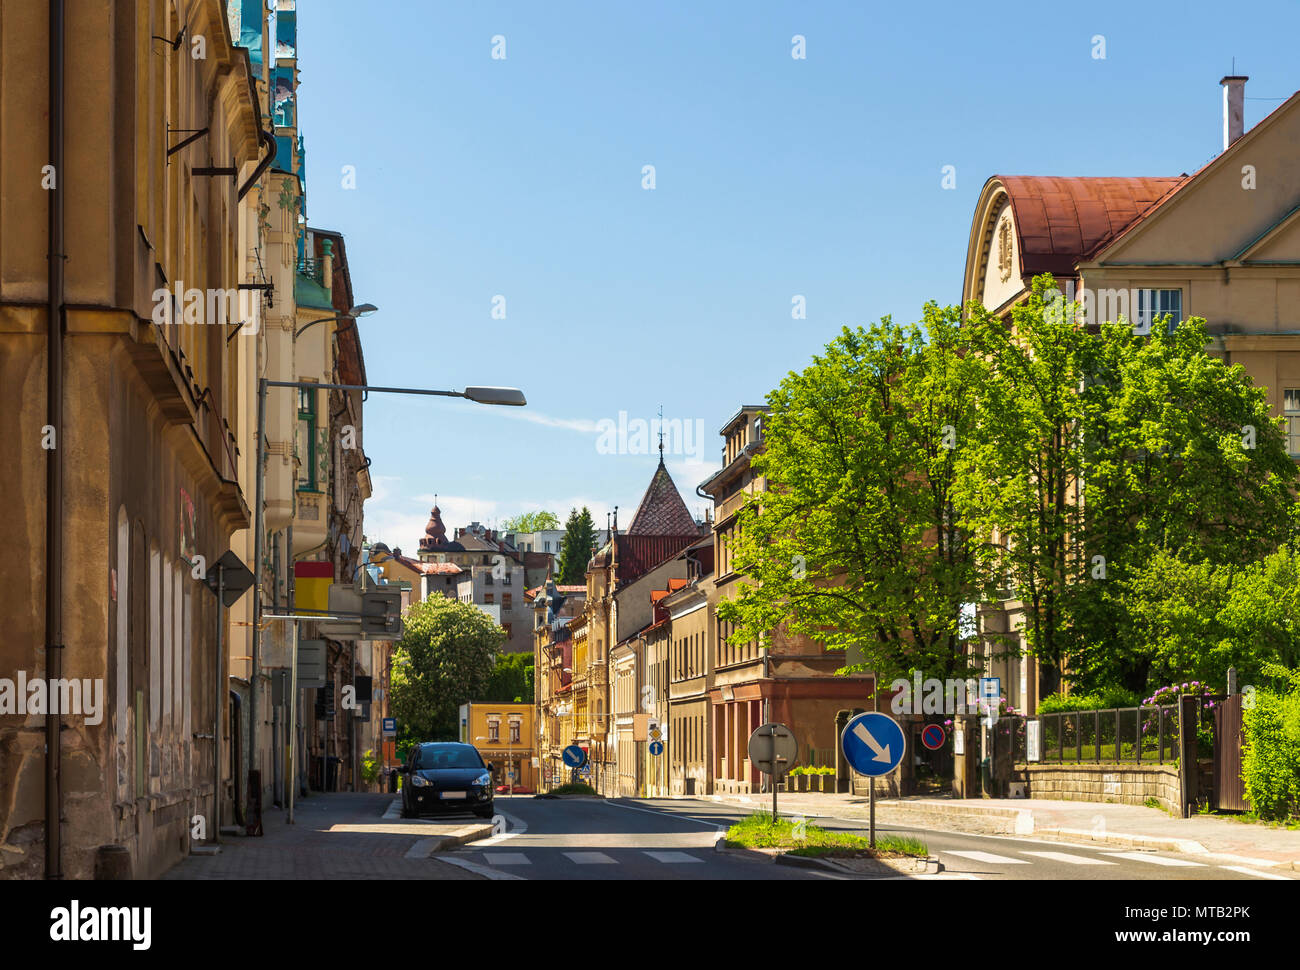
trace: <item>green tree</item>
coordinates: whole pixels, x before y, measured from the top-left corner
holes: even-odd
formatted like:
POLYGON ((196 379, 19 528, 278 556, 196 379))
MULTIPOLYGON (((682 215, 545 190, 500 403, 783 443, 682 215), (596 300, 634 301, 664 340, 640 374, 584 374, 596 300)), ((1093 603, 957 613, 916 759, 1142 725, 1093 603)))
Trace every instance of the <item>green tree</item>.
POLYGON ((534 659, 532 653, 503 653, 496 656, 494 668, 485 693, 478 700, 499 703, 532 703, 534 699, 533 694, 533 675, 534 659))
POLYGON ((425 600, 411 606, 404 618, 404 634, 397 643, 393 658, 391 684, 392 713, 398 720, 402 735, 420 740, 458 740, 458 706, 482 698, 493 675, 493 658, 505 641, 505 633, 479 608, 434 594, 425 600))
POLYGON ((588 563, 595 549, 597 536, 594 522, 588 508, 584 506, 580 512, 576 509, 572 509, 566 523, 559 556, 559 584, 568 585, 576 585, 584 583, 588 563))
POLYGON ((1195 675, 1222 684, 1226 665, 1210 672, 1203 653, 1190 666, 1174 667, 1138 632, 1140 613, 1158 613, 1179 628, 1210 620, 1211 612, 1174 620, 1165 609, 1163 592, 1151 582, 1157 574, 1172 589, 1200 581, 1202 595, 1229 584, 1234 571, 1214 567, 1249 567, 1276 550, 1289 534, 1296 472, 1277 419, 1270 418, 1266 391, 1252 385, 1242 369, 1208 354, 1204 321, 1191 319, 1171 328, 1167 319, 1154 323, 1150 337, 1138 336, 1126 322, 1104 323, 1089 338, 1092 348, 1085 391, 1083 516, 1079 534, 1084 569, 1071 590, 1070 669, 1085 686, 1121 685, 1137 692, 1195 675))
POLYGON ((1011 327, 977 304, 970 304, 965 330, 973 351, 971 359, 981 374, 973 384, 977 418, 972 433, 958 444, 959 473, 954 498, 960 516, 994 555, 995 571, 1005 595, 1024 602, 1027 646, 1040 662, 1040 697, 1057 692, 1069 625, 1067 587, 1082 564, 1071 556, 1071 538, 1079 533, 1081 507, 1072 488, 1080 480, 1084 407, 1079 391, 1090 370, 1090 336, 1085 328, 1044 313, 1050 308, 1058 313, 1051 277, 1038 277, 1025 301, 1012 309, 1011 327))
POLYGON ((874 669, 883 677, 904 676, 915 668, 935 677, 964 676, 972 669, 962 647, 962 605, 980 600, 979 549, 954 515, 955 447, 974 427, 972 382, 979 374, 964 354, 959 310, 928 305, 925 314, 926 342, 918 326, 898 327, 887 318, 871 328, 845 329, 802 373, 790 373, 768 397, 769 411, 764 420, 765 451, 753 460, 755 472, 766 477, 767 490, 749 497, 732 544, 736 568, 754 581, 719 607, 719 616, 736 624, 735 641, 761 640, 774 629, 810 636, 832 649, 860 648, 864 660, 852 669, 874 669))
POLYGON ((506 519, 501 523, 500 532, 505 533, 527 534, 547 530, 560 529, 560 521, 554 513, 547 511, 536 511, 520 514, 506 519))

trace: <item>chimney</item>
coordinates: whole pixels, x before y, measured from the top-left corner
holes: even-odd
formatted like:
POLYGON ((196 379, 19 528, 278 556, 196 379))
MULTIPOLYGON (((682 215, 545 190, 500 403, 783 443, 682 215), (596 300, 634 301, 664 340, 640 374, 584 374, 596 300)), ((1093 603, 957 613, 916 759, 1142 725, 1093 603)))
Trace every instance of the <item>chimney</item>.
POLYGON ((325 237, 322 241, 322 286, 328 292, 332 292, 333 249, 333 240, 325 237))
POLYGON ((1223 77, 1220 83, 1223 87, 1223 146, 1225 151, 1242 136, 1244 129, 1244 86, 1249 77, 1231 75, 1223 77))

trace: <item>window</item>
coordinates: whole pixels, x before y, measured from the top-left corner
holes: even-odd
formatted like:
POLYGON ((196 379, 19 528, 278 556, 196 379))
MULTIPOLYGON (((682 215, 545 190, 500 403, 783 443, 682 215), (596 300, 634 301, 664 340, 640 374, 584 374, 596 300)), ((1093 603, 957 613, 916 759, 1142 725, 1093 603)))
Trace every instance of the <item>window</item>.
POLYGON ((509 623, 502 624, 502 628, 508 641, 511 636, 511 624, 509 623))
POLYGON ((502 604, 503 609, 508 610, 512 608, 512 594, 507 592, 508 593, 503 593, 502 604))
POLYGON ((498 720, 489 721, 489 741, 495 743, 499 742, 499 732, 500 724, 498 720))
POLYGON ((315 473, 316 467, 315 441, 316 391, 308 388, 298 388, 297 456, 299 461, 297 485, 298 489, 312 491, 316 489, 315 473))
POLYGON ((1288 453, 1294 457, 1300 457, 1300 389, 1286 389, 1284 393, 1284 405, 1283 412, 1287 425, 1287 431, 1288 453))
POLYGON ((494 594, 489 592, 484 594, 484 604, 494 604, 494 594))
POLYGON ((1148 334, 1155 318, 1167 314, 1171 315, 1169 326, 1170 332, 1182 320, 1181 289, 1141 289, 1137 291, 1137 305, 1134 309, 1134 321, 1135 333, 1148 334))
POLYGON ((510 730, 510 743, 515 744, 519 743, 521 739, 521 724, 517 721, 512 721, 509 726, 510 730))
POLYGON ((512 585, 512 573, 508 570, 503 577, 502 581, 503 585, 512 585))
POLYGON ((489 572, 484 575, 485 585, 494 585, 494 578, 492 573, 489 572))

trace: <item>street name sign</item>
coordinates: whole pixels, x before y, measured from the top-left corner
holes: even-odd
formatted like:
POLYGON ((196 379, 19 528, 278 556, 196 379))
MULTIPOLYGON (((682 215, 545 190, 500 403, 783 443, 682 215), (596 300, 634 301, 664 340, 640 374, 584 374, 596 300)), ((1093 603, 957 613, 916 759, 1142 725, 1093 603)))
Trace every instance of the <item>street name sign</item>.
POLYGON ((841 748, 850 765, 861 774, 872 777, 887 775, 897 768, 904 754, 905 744, 902 729, 894 719, 882 713, 868 712, 853 717, 846 725, 841 740, 841 748))

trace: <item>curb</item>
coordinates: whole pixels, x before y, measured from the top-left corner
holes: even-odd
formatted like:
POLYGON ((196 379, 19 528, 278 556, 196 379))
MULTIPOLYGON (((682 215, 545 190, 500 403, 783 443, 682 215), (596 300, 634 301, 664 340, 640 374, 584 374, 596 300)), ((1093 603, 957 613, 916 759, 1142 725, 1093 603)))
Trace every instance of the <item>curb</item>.
POLYGON ((430 857, 444 850, 475 841, 490 838, 493 833, 493 825, 479 825, 465 826, 456 832, 446 835, 426 837, 415 842, 405 854, 406 858, 422 859, 430 857))

